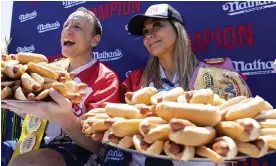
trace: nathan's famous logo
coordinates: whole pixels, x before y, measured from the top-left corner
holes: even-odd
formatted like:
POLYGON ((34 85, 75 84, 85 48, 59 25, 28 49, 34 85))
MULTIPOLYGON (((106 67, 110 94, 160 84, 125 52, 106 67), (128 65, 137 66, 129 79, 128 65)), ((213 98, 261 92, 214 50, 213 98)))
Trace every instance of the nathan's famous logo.
POLYGON ((30 53, 35 51, 35 49, 34 45, 29 46, 17 47, 16 51, 19 53, 20 52, 29 52, 30 53))
POLYGON ((268 8, 276 7, 276 1, 247 1, 245 2, 236 1, 232 2, 227 2, 226 4, 222 5, 223 10, 229 13, 226 15, 234 16, 232 15, 237 15, 249 12, 251 12, 268 8))
POLYGON ((207 72, 203 74, 203 80, 205 87, 205 89, 210 88, 212 89, 214 86, 214 81, 212 75, 208 72, 207 72))
POLYGON ((123 58, 123 56, 122 52, 118 49, 116 49, 116 50, 112 52, 108 52, 104 50, 105 51, 99 52, 93 52, 94 54, 94 58, 95 58, 100 61, 111 61, 120 59, 122 56, 123 58))
POLYGON ((273 65, 274 61, 273 60, 269 61, 261 61, 260 59, 256 60, 256 59, 252 62, 236 61, 232 61, 234 65, 234 68, 238 71, 239 71, 245 75, 252 75, 267 74, 276 73, 276 71, 273 70, 273 65))
POLYGON ((34 10, 33 12, 24 14, 21 14, 19 17, 20 22, 24 22, 35 18, 37 16, 37 12, 34 10))
POLYGON ((53 23, 40 24, 37 26, 38 32, 41 33, 57 29, 60 27, 60 23, 57 21, 53 23))
POLYGON ((62 1, 62 6, 63 4, 64 8, 68 8, 79 5, 85 3, 85 1, 62 1))
POLYGON ((109 160, 109 159, 112 160, 123 160, 124 158, 124 157, 123 153, 119 150, 109 150, 107 154, 107 157, 105 158, 105 162, 109 160))

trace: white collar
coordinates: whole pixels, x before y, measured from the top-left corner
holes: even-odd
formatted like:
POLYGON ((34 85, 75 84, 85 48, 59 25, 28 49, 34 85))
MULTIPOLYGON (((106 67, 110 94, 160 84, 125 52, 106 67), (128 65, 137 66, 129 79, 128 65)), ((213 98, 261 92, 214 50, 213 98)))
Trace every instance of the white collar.
POLYGON ((98 61, 97 60, 95 57, 93 60, 92 60, 88 63, 73 70, 72 72, 75 72, 73 73, 78 74, 83 71, 87 69, 88 68, 89 68, 98 61))
MULTIPOLYGON (((167 79, 167 78, 164 71, 162 66, 160 64, 159 66, 160 70, 160 74, 161 80, 163 78, 167 79)), ((179 78, 176 73, 175 74, 172 81, 172 82, 175 86, 179 78)))

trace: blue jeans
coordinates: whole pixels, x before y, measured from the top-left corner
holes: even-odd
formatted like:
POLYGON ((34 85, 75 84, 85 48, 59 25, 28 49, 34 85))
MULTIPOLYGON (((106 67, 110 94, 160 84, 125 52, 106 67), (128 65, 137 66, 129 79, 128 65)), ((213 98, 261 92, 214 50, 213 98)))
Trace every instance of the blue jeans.
POLYGON ((13 140, 15 141, 9 141, 1 142, 1 165, 3 166, 7 166, 11 158, 17 143, 17 140, 13 140))

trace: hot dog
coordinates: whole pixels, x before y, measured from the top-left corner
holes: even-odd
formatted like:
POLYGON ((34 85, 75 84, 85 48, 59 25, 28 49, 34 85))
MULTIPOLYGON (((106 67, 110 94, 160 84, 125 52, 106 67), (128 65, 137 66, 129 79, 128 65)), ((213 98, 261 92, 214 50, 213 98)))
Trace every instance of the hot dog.
POLYGON ((201 90, 196 90, 193 94, 190 100, 189 99, 189 103, 200 104, 211 104, 213 103, 214 95, 212 90, 210 89, 199 89, 201 90))
POLYGON ((15 55, 16 61, 17 59, 20 63, 25 64, 29 63, 30 62, 38 63, 39 62, 48 62, 48 61, 47 57, 41 54, 29 53, 19 53, 15 55))
POLYGON ((122 117, 128 119, 133 119, 142 118, 143 116, 140 112, 140 110, 136 107, 132 105, 124 104, 111 103, 107 103, 105 107, 106 112, 109 116, 114 117, 122 117))
POLYGON ((175 143, 190 146, 200 146, 205 145, 209 143, 215 138, 216 134, 216 132, 214 128, 212 127, 198 127, 194 124, 186 120, 178 119, 172 119, 169 124, 170 124, 169 131, 169 139, 175 143))
POLYGON ((104 132, 108 130, 108 126, 104 123, 105 119, 92 119, 94 118, 90 119, 88 117, 87 121, 86 119, 83 125, 83 133, 90 135, 91 134, 99 132, 104 132))
POLYGON ((262 129, 265 128, 276 128, 276 119, 266 119, 264 120, 260 120, 258 121, 262 129))
POLYGON ((235 120, 245 118, 253 118, 257 116, 263 109, 265 106, 265 102, 261 97, 257 96, 251 100, 248 101, 248 102, 237 104, 239 105, 231 109, 227 112, 225 117, 227 121, 235 120))
POLYGON ((227 159, 228 160, 229 160, 237 156, 238 153, 236 144, 230 137, 224 136, 223 137, 219 137, 214 140, 208 147, 204 146, 199 147, 196 149, 196 153, 199 155, 210 159, 216 163, 220 163, 227 159))
POLYGON ((187 161, 188 161, 194 158, 195 154, 195 148, 192 146, 188 146, 177 144, 171 141, 166 141, 163 149, 166 155, 171 158, 176 160, 187 161))
POLYGON ((262 136, 269 135, 276 135, 276 128, 262 128, 261 130, 261 134, 262 136))
POLYGON ((260 136, 261 132, 261 129, 259 123, 255 120, 251 118, 244 118, 246 119, 241 119, 234 121, 223 121, 218 124, 215 128, 219 135, 224 136, 222 135, 228 136, 235 140, 235 141, 244 142, 252 141, 256 139, 260 136))
POLYGON ((274 110, 269 110, 263 111, 254 118, 254 119, 258 120, 271 119, 276 119, 276 109, 272 109, 274 110))
POLYGON ((220 95, 214 94, 214 96, 212 104, 214 106, 219 106, 225 103, 227 101, 223 99, 218 96, 220 95))
POLYGON ((263 110, 272 110, 273 108, 273 106, 267 101, 265 101, 265 106, 263 110))
POLYGON ((111 130, 109 130, 104 133, 103 142, 108 142, 112 145, 113 145, 123 148, 131 148, 134 144, 133 145, 133 140, 132 136, 128 136, 120 137, 114 135, 111 130))
POLYGON ((5 86, 5 87, 1 92, 1 99, 8 99, 13 97, 13 92, 11 88, 7 86, 5 86))
POLYGON ((184 93, 185 93, 183 88, 181 87, 178 87, 174 88, 170 90, 165 92, 161 92, 161 93, 155 96, 152 96, 151 102, 154 106, 155 105, 160 102, 164 101, 168 101, 177 102, 178 97, 182 95, 184 95, 184 93))
POLYGON ((267 141, 261 137, 260 138, 254 141, 248 142, 249 143, 236 142, 237 147, 239 152, 248 155, 250 157, 255 158, 259 158, 265 155, 268 151, 268 146, 269 148, 267 141))
POLYGON ((223 163, 224 161, 224 160, 221 155, 220 155, 211 149, 205 146, 201 146, 196 148, 196 153, 197 155, 211 159, 213 162, 218 163, 223 163))
POLYGON ((139 135, 134 135, 133 138, 133 142, 135 147, 137 151, 143 153, 153 155, 158 155, 162 153, 164 145, 164 141, 162 141, 158 140, 151 144, 147 144, 143 139, 143 136, 139 135))
POLYGON ((23 101, 27 100, 27 99, 21 88, 22 87, 18 87, 15 91, 14 97, 18 100, 25 100, 23 101))
POLYGON ((133 92, 127 92, 125 95, 125 101, 129 104, 144 104, 149 105, 151 102, 151 100, 150 100, 152 96, 158 93, 157 89, 153 87, 146 87, 144 88, 137 90, 139 91, 133 92))
POLYGON ((97 115, 98 114, 106 114, 107 115, 105 112, 105 108, 95 108, 91 110, 90 110, 82 116, 82 119, 85 120, 90 117, 93 117, 97 115))
POLYGON ((161 102, 163 103, 158 103, 156 107, 156 114, 167 121, 169 121, 173 118, 186 119, 199 126, 214 126, 218 124, 218 123, 221 119, 221 115, 218 108, 214 106, 201 104, 190 104, 186 103, 170 102, 161 102), (202 120, 202 117, 204 117, 204 120, 202 120))
POLYGON ((148 117, 144 119, 143 119, 140 124, 139 129, 140 133, 144 136, 152 129, 156 127, 161 124, 167 124, 168 122, 159 117, 148 117))
POLYGON ((237 104, 247 99, 245 96, 238 96, 233 98, 232 98, 226 101, 226 102, 219 106, 220 110, 223 110, 227 108, 237 104))
POLYGON ((33 63, 34 62, 29 62, 28 65, 28 69, 30 72, 37 73, 41 76, 49 78, 56 80, 59 78, 58 74, 54 71, 46 67, 39 64, 33 63))
POLYGON ((157 140, 159 140, 164 141, 169 140, 168 134, 169 132, 169 125, 167 124, 161 124, 156 127, 150 130, 144 137, 144 141, 149 144, 151 144, 155 142, 157 140))
POLYGON ((16 60, 13 60, 6 62, 4 68, 4 73, 10 78, 18 79, 23 73, 25 73, 28 68, 28 66, 26 65, 19 65, 19 62, 16 60))
POLYGON ((105 123, 110 129, 112 126, 116 121, 125 120, 125 119, 120 117, 116 117, 114 118, 109 118, 105 119, 105 123))
POLYGON ((48 90, 50 89, 46 89, 44 90, 37 95, 34 100, 38 100, 37 101, 43 100, 48 96, 50 91, 48 90))
POLYGON ((260 138, 266 140, 267 144, 268 144, 269 148, 276 150, 276 136, 274 135, 275 136, 271 135, 268 135, 264 136, 260 136, 260 138))
MULTIPOLYGON (((24 88, 33 92, 37 92, 42 89, 43 83, 44 81, 41 82, 41 81, 37 79, 41 76, 37 75, 39 74, 33 73, 33 76, 36 75, 37 77, 31 77, 28 73, 24 73, 21 77, 21 81, 23 88, 24 88), (35 80, 36 79, 38 80, 35 80)), ((41 79, 43 79, 42 77, 41 79)))
POLYGON ((111 129, 114 135, 120 137, 128 136, 132 136, 136 134, 139 134, 139 127, 141 120, 142 119, 134 119, 128 120, 130 119, 126 119, 124 120, 116 121, 111 127, 111 129))

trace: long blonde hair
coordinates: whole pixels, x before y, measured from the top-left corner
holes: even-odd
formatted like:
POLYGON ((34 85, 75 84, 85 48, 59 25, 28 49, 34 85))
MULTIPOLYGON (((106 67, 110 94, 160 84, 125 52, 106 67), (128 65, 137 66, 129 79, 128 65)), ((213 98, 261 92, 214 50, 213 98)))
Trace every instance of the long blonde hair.
MULTIPOLYGON (((180 77, 179 78, 177 82, 178 85, 186 90, 189 89, 189 84, 193 73, 198 64, 198 61, 195 55, 193 54, 189 37, 186 31, 183 26, 179 22, 172 20, 171 22, 177 34, 177 36, 174 53, 174 57, 176 68, 177 73, 176 74, 180 77)), ((147 64, 142 76, 142 86, 145 87, 149 86, 149 82, 153 82, 156 88, 160 88, 158 82, 160 79, 159 61, 157 57, 153 56, 150 56, 147 64)))

